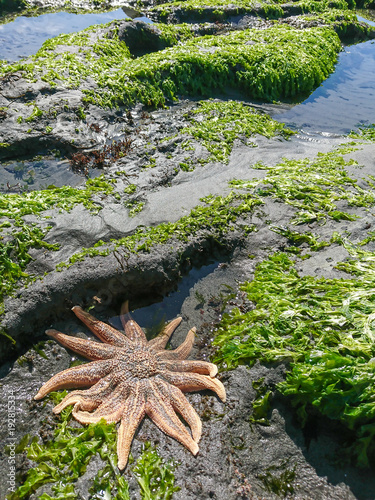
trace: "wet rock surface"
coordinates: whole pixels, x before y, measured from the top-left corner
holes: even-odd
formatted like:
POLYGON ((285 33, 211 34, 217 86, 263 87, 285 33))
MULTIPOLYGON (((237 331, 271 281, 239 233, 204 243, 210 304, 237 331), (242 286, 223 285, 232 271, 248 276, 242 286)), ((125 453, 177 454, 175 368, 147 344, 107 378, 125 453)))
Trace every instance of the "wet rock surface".
MULTIPOLYGON (((192 266, 205 264, 213 260, 222 263, 212 274, 198 281, 182 305, 183 329, 171 340, 174 348, 181 342, 188 326, 196 325, 198 329, 195 359, 209 359, 213 350, 209 349, 212 333, 206 334, 207 324, 214 325, 220 318, 223 299, 230 289, 237 291, 238 283, 250 279, 257 263, 278 249, 284 250, 287 240, 270 229, 284 224, 294 215, 294 209, 270 199, 243 222, 255 224, 257 231, 246 238, 238 231, 232 232, 217 245, 207 233, 190 239, 188 243, 160 245, 145 254, 129 256, 120 253, 120 261, 113 255, 90 258, 58 273, 54 271, 56 265, 82 248, 91 246, 100 239, 107 241, 132 233, 138 226, 178 220, 198 204, 201 197, 210 194, 225 194, 229 192, 228 181, 233 178, 251 179, 265 174, 250 167, 260 159, 271 166, 286 157, 299 159, 329 151, 342 142, 343 138, 314 138, 299 136, 289 140, 269 139, 255 137, 256 148, 239 144, 234 147, 228 165, 212 164, 197 166, 193 172, 173 172, 173 160, 162 161, 169 154, 181 156, 179 139, 161 143, 156 154, 156 167, 140 170, 141 158, 136 148, 125 158, 107 169, 106 176, 111 177, 111 171, 123 169, 137 187, 146 207, 135 217, 130 217, 121 203, 108 197, 97 198, 103 209, 96 216, 79 206, 68 212, 51 209, 47 223, 52 226, 46 238, 50 242, 60 243, 60 250, 52 253, 34 249, 28 270, 38 275, 49 274, 6 300, 2 326, 16 339, 18 352, 23 352, 26 360, 21 367, 5 344, 2 353, 3 361, 10 355, 12 360, 3 364, 2 399, 6 403, 8 390, 16 395, 17 413, 17 441, 26 433, 33 435, 52 432, 51 404, 34 403, 32 399, 40 385, 52 375, 68 367, 71 358, 64 349, 49 341, 44 350, 47 360, 27 346, 43 338, 44 329, 52 327, 70 334, 84 331, 70 312, 71 306, 95 304, 94 296, 100 299, 93 312, 104 320, 117 314, 122 300, 129 298, 134 308, 154 302, 173 290, 181 277, 192 266), (249 261, 249 253, 256 257, 249 261)), ((165 459, 172 457, 180 463, 175 473, 177 485, 182 489, 173 498, 283 498, 282 489, 274 493, 270 484, 277 484, 287 477, 292 481, 286 493, 293 498, 369 499, 375 486, 369 476, 350 468, 335 467, 335 457, 341 447, 333 423, 317 421, 317 435, 307 447, 303 432, 294 420, 294 412, 284 400, 273 405, 268 428, 249 423, 255 393, 251 382, 265 376, 272 387, 283 378, 284 365, 268 368, 258 365, 250 369, 243 367, 221 375, 229 397, 225 406, 210 394, 188 396, 204 421, 199 455, 195 458, 179 444, 167 437, 147 420, 140 427, 132 447, 134 457, 139 456, 143 442, 151 439, 165 459), (366 489, 360 487, 365 477, 366 489)), ((187 102, 169 110, 155 112, 142 119, 138 142, 143 146, 142 132, 153 145, 164 133, 180 129, 185 109, 195 105, 187 102)), ((345 277, 333 267, 349 255, 342 247, 332 246, 313 253, 309 260, 301 260, 299 273, 329 277, 345 277)), ((353 168, 350 174, 362 179, 370 172, 374 145, 367 145, 348 155, 359 160, 363 170, 353 168)), ((355 208, 354 213, 362 215, 359 220, 340 223, 340 229, 361 238, 364 226, 373 225, 373 216, 355 208)), ((99 457, 92 462, 86 475, 77 484, 77 493, 84 499, 92 478, 103 465, 99 457)), ((329 222, 322 226, 316 225, 312 228, 322 239, 329 240, 338 223, 329 222)), ((139 488, 128 469, 124 475, 129 481, 131 498, 139 498, 139 488)), ((17 460, 19 470, 26 470, 31 464, 21 455, 17 460)), ((7 440, 7 421, 4 415, 1 427, 2 442, 7 440)), ((46 485, 34 497, 51 490, 46 485)), ((118 185, 119 194, 129 184, 118 185)), ((2 459, 5 471, 7 456, 3 454, 2 459)), ((29 216, 29 222, 37 221, 37 217, 29 216)))
MULTIPOLYGON (((175 472, 176 483, 181 489, 173 498, 262 499, 290 498, 348 499, 371 498, 374 487, 372 476, 347 466, 336 467, 335 462, 340 450, 340 427, 327 420, 313 420, 311 435, 299 427, 293 410, 287 401, 276 398, 269 413, 269 426, 251 423, 252 405, 256 395, 252 383, 262 379, 267 386, 272 388, 284 378, 286 368, 283 364, 268 367, 257 364, 250 369, 243 366, 229 372, 222 372, 220 376, 229 397, 225 405, 210 393, 189 394, 188 398, 204 422, 199 455, 194 457, 178 443, 165 435, 148 419, 141 424, 132 445, 132 455, 136 459, 140 456, 143 443, 150 440, 157 446, 160 454, 166 461, 173 457, 179 464, 175 472)), ((262 237, 263 246, 253 241, 244 249, 235 252, 231 259, 217 263, 214 271, 196 282, 181 308, 183 323, 172 339, 173 349, 179 345, 192 325, 197 325, 196 346, 192 355, 195 359, 209 359, 212 355, 212 328, 222 312, 222 301, 230 286, 235 290, 238 282, 251 277, 257 263, 272 249, 277 248, 278 243, 262 237), (250 261, 245 255, 257 248, 257 258, 250 261)), ((41 384, 49 379, 51 375, 69 367, 71 355, 53 341, 48 341, 43 348, 43 357, 32 348, 17 361, 2 364, 2 403, 7 402, 9 394, 15 396, 17 415, 17 441, 27 433, 47 439, 52 437, 52 431, 56 417, 51 416, 52 405, 34 402, 33 397, 41 384)), ((33 327, 33 336, 40 338, 45 327, 53 327, 67 333, 82 336, 82 331, 87 332, 68 309, 72 303, 82 302, 82 289, 79 298, 62 289, 58 304, 68 297, 73 300, 61 313, 55 309, 54 319, 39 328, 33 327)), ((122 298, 127 293, 108 285, 99 291, 93 281, 82 276, 82 283, 90 283, 92 290, 103 297, 106 291, 108 300, 97 306, 94 313, 104 320, 117 315, 116 301, 109 295, 119 293, 122 298)), ((76 494, 85 499, 92 479, 104 464, 98 456, 91 461, 88 471, 76 484, 76 494)), ((129 466, 123 475, 129 482, 130 498, 139 498, 139 488, 129 466)), ((8 439, 6 406, 1 405, 1 440, 5 443, 8 439)), ((25 473, 31 464, 22 453, 17 459, 17 468, 25 473)), ((140 285, 140 276, 149 284, 152 274, 151 266, 147 266, 135 281, 140 285)), ((320 272, 329 275, 336 272, 332 268, 328 273, 320 265, 333 254, 328 251, 319 256, 320 272)), ((244 297, 239 294, 228 303, 227 309, 244 304, 244 297)), ((43 491, 52 493, 48 484, 30 498, 39 498, 43 491)), ((6 470, 8 457, 2 452, 1 469, 6 470)), ((141 325, 143 315, 141 309, 136 311, 141 325)), ((27 313, 24 320, 36 324, 27 313)), ((165 262, 160 268, 166 269, 165 262)))
MULTIPOLYGON (((198 327, 192 358, 212 360, 215 329, 223 314, 238 306, 244 310, 254 307, 239 289, 240 283, 253 278, 256 266, 274 252, 288 248, 291 243, 273 228, 288 227, 297 209, 272 197, 264 197, 261 204, 234 221, 228 233, 202 226, 184 240, 175 238, 135 253, 116 247, 113 241, 135 234, 137 230, 180 221, 201 203, 201 197, 229 195, 232 189, 228 181, 264 179, 266 172, 255 167, 260 162, 271 167, 285 159, 315 158, 353 140, 348 138, 299 133, 288 139, 280 135, 268 138, 258 134, 248 139, 236 137, 227 163, 211 160, 209 151, 187 131, 190 116, 199 106, 199 101, 183 99, 161 110, 151 111, 144 106, 106 110, 89 104, 81 114, 83 89, 52 88, 41 81, 29 82, 17 73, 4 77, 0 83, 0 120, 3 142, 9 145, 0 150, 1 159, 8 160, 56 149, 69 157, 84 185, 86 169, 97 168, 114 187, 113 194, 96 193, 92 198, 100 209, 96 215, 79 203, 69 211, 53 208, 40 214, 23 217, 29 225, 36 224, 46 231, 45 242, 60 245, 55 251, 33 247, 26 272, 39 278, 5 298, 1 324, 2 331, 14 339, 14 345, 3 336, 0 349, 1 369, 0 440, 2 444, 18 443, 26 433, 45 441, 51 439, 58 417, 52 415, 52 403, 35 402, 33 398, 40 386, 54 374, 67 368, 76 357, 44 335, 46 328, 55 328, 67 334, 92 337, 70 310, 75 304, 87 308, 100 319, 116 321, 123 300, 129 299, 137 323, 152 330, 155 310, 167 321, 179 313, 184 320, 170 341, 173 349, 182 343, 189 328, 198 327), (110 153, 99 162, 93 152, 126 138, 132 146, 119 158, 110 153), (87 256, 57 270, 58 266, 85 248, 92 248, 100 240, 109 254, 87 256), (20 114, 29 116, 33 109, 40 109, 42 114, 29 131, 17 119, 20 114), (15 431, 10 435, 8 404, 15 397, 15 431), (39 341, 43 341, 42 347, 32 348, 39 341), (167 300, 176 296, 174 306, 167 300)), ((372 473, 337 463, 342 443, 342 427, 327 419, 313 417, 307 429, 301 430, 290 402, 276 393, 275 386, 284 379, 288 363, 265 366, 258 363, 251 368, 243 366, 226 372, 222 367, 219 376, 226 388, 228 399, 224 405, 209 391, 186 395, 204 422, 199 454, 195 458, 181 445, 164 434, 147 418, 140 426, 132 445, 133 458, 139 458, 144 443, 151 440, 165 460, 176 459, 175 484, 181 489, 172 496, 176 499, 275 499, 280 498, 349 500, 374 498, 375 482, 372 473), (267 426, 251 422, 253 403, 257 396, 253 383, 261 380, 274 393, 267 426)), ((350 235, 353 242, 362 240, 374 223, 372 212, 363 207, 342 205, 342 209, 359 218, 351 220, 316 222, 294 226, 299 232, 312 231, 320 241, 329 241, 335 231, 350 235)), ((348 250, 335 243, 314 252, 303 242, 301 258, 296 257, 298 274, 330 278, 347 278, 347 274, 334 267, 349 257, 348 250)), ((158 29, 140 22, 120 24, 118 35, 124 39, 135 56, 165 48, 158 29)), ((374 166, 375 145, 356 141, 356 151, 348 152, 343 158, 356 160, 359 166, 345 166, 346 172, 367 191, 374 166)), ((91 498, 89 491, 95 474, 104 467, 98 454, 91 460, 86 473, 74 484, 77 498, 91 498)), ((238 13, 227 7, 224 14, 233 16, 232 28, 266 27, 270 22, 254 16, 259 11, 238 13)), ((22 452, 16 456, 17 482, 21 485, 33 463, 22 452)), ((237 93, 234 97, 253 109, 275 115, 286 107, 247 102, 237 93)), ((130 499, 141 498, 138 484, 129 466, 123 474, 129 482, 130 499)), ((228 27, 210 24, 196 29, 198 34, 223 32, 228 27)), ((0 452, 0 471, 8 472, 9 458, 3 445, 0 452)), ((30 498, 40 498, 43 493, 53 494, 50 484, 38 489, 30 498)), ((5 480, 0 482, 0 498, 10 492, 5 480)), ((182 11, 173 9, 173 21, 184 19, 182 11)), ((203 20, 211 20, 211 11, 202 8, 203 20)), ((285 8, 285 17, 296 13, 291 5, 285 8)), ((77 8, 89 4, 78 1, 77 8)))

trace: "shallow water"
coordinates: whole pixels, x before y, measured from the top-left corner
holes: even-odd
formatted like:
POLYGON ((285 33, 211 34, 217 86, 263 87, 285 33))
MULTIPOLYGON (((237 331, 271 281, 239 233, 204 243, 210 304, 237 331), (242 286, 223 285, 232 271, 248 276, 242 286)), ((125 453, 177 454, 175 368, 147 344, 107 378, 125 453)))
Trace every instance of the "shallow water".
MULTIPOLYGON (((21 161, 10 162, 0 165, 0 192, 9 193, 16 193, 46 188, 52 184, 58 188, 65 185, 76 186, 84 183, 87 179, 82 175, 77 174, 72 171, 68 160, 60 160, 53 158, 43 158, 39 160, 21 161)), ((98 169, 90 170, 90 178, 97 177, 101 173, 98 169)))
POLYGON ((110 12, 81 14, 76 14, 65 12, 61 12, 45 14, 35 17, 29 17, 21 16, 9 23, 0 25, 0 58, 12 62, 16 61, 36 53, 45 41, 60 34, 76 32, 84 29, 92 25, 106 23, 118 19, 124 19, 128 17, 122 9, 118 9, 110 12))
MULTIPOLYGON (((131 313, 134 320, 142 326, 147 332, 148 337, 152 337, 161 330, 158 327, 162 328, 166 322, 168 322, 181 313, 181 308, 184 301, 190 294, 191 288, 200 280, 212 273, 218 267, 219 263, 217 261, 199 268, 192 268, 190 272, 179 282, 177 290, 165 296, 161 302, 154 303, 149 306, 140 308, 131 313)), ((120 318, 121 317, 117 316, 110 319, 111 324, 122 331, 120 318)), ((200 301, 198 297, 197 304, 200 301)))
MULTIPOLYGON (((286 123, 289 127, 302 130, 309 133, 314 132, 340 134, 346 134, 362 125, 369 125, 375 123, 375 40, 345 47, 341 54, 334 73, 304 101, 289 110, 273 117, 279 121, 286 123)), ((365 20, 370 24, 375 26, 374 22, 365 20)))

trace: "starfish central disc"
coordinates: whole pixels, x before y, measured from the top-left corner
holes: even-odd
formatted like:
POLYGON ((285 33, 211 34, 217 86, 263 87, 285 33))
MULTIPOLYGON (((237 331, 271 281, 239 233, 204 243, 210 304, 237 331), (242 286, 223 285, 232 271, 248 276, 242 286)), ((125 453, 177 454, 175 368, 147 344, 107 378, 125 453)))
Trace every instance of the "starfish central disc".
POLYGON ((136 348, 125 353, 119 357, 118 368, 128 373, 130 377, 135 378, 142 379, 151 377, 156 375, 158 371, 157 366, 157 360, 155 355, 141 347, 140 348, 136 348))

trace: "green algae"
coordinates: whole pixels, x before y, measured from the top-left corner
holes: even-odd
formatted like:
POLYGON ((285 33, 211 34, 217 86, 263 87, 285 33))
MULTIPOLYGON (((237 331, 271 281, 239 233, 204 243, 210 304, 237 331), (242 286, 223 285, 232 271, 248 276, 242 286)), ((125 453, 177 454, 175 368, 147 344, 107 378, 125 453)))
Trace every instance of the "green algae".
POLYGON ((156 449, 152 447, 150 443, 146 442, 143 446, 142 455, 140 456, 132 470, 141 489, 141 498, 145 500, 161 499, 166 500, 171 500, 174 492, 179 491, 180 487, 174 486, 174 471, 178 464, 173 459, 166 463, 158 454, 156 449))
MULTIPOLYGON (((161 32, 161 38, 167 45, 171 46, 175 45, 179 42, 182 42, 193 39, 195 35, 191 25, 187 23, 175 24, 154 23, 153 26, 161 32)), ((205 25, 200 25, 200 29, 204 29, 205 25)))
POLYGON ((112 239, 110 244, 99 240, 93 247, 83 249, 69 258, 69 262, 61 262, 55 270, 59 271, 81 261, 88 257, 106 256, 113 252, 122 251, 126 253, 137 254, 141 252, 149 252, 151 248, 157 245, 175 242, 187 243, 192 237, 199 235, 220 241, 221 237, 234 229, 241 230, 247 234, 256 229, 245 224, 241 225, 241 218, 252 212, 254 208, 262 203, 258 198, 250 194, 241 194, 232 192, 226 196, 208 196, 202 199, 205 205, 200 205, 193 209, 189 215, 183 217, 176 222, 169 222, 150 227, 140 227, 132 235, 116 240, 112 239))
POLYGON ((133 199, 126 202, 125 201, 125 206, 128 210, 128 213, 130 217, 134 217, 143 210, 145 204, 146 203, 135 199, 133 199))
POLYGON ((358 131, 353 131, 348 135, 353 138, 363 139, 367 141, 374 142, 375 142, 375 124, 359 127, 358 131))
POLYGON ((100 82, 97 90, 86 92, 86 101, 101 104, 131 104, 139 100, 145 104, 152 106, 164 105, 167 99, 173 101, 180 95, 210 95, 214 89, 223 90, 228 85, 242 90, 254 99, 275 100, 310 91, 324 79, 332 70, 341 47, 337 36, 329 29, 315 29, 300 31, 281 26, 260 31, 248 30, 230 33, 224 36, 210 36, 198 37, 183 44, 141 57, 126 64, 124 68, 119 67, 116 80, 108 80, 106 89, 100 90, 100 82))
MULTIPOLYGON (((284 382, 278 385, 277 390, 290 398, 304 426, 312 407, 322 415, 339 421, 353 432, 352 442, 346 453, 351 454, 358 466, 367 467, 375 457, 375 427, 373 423, 375 412, 374 372, 373 367, 375 356, 374 342, 375 332, 373 328, 375 299, 375 254, 364 247, 375 240, 374 232, 370 232, 364 240, 355 245, 337 233, 333 234, 330 242, 321 241, 311 232, 298 232, 282 226, 269 228, 286 237, 290 245, 290 253, 300 254, 300 244, 307 244, 314 252, 329 244, 338 244, 345 247, 352 258, 337 264, 336 268, 349 274, 347 279, 329 279, 298 275, 296 261, 285 253, 275 253, 257 266, 253 281, 243 283, 240 288, 256 306, 254 310, 244 313, 237 309, 223 316, 214 342, 219 348, 215 360, 230 370, 241 363, 253 365, 257 360, 266 363, 284 361, 290 366, 284 382)), ((232 186, 244 188, 261 199, 270 196, 296 208, 291 224, 321 223, 330 218, 334 220, 355 220, 355 215, 337 210, 337 203, 342 203, 367 209, 375 204, 374 186, 370 175, 367 181, 368 189, 363 189, 346 172, 345 167, 355 164, 352 160, 345 161, 342 156, 354 148, 348 144, 336 151, 318 155, 315 160, 287 160, 275 166, 255 165, 267 171, 265 177, 251 181, 231 181, 232 186)))
POLYGON ((373 206, 375 202, 375 192, 371 188, 366 190, 360 187, 355 179, 351 178, 345 169, 345 167, 357 164, 352 160, 345 161, 342 155, 354 149, 349 146, 335 151, 318 155, 316 159, 286 160, 274 166, 268 167, 262 164, 253 165, 252 168, 264 170, 266 174, 264 178, 251 181, 234 180, 230 183, 232 187, 245 189, 261 197, 271 196, 295 208, 297 212, 290 222, 295 225, 316 222, 323 222, 329 218, 335 220, 354 220, 356 216, 338 209, 338 204, 343 201, 349 207, 360 207, 367 208, 373 206))
MULTIPOLYGON (((85 473, 90 462, 98 453, 105 466, 95 475, 89 488, 90 498, 95 499, 111 498, 115 500, 130 500, 128 483, 117 468, 116 439, 117 441, 116 424, 108 424, 103 420, 96 424, 90 424, 84 427, 70 425, 72 408, 62 410, 60 417, 55 417, 53 438, 45 442, 41 442, 38 438, 27 435, 23 437, 16 447, 16 453, 24 452, 35 465, 28 470, 26 477, 16 491, 7 496, 7 500, 20 500, 28 497, 44 485, 51 485, 53 496, 45 493, 37 497, 43 500, 51 500, 55 498, 64 498, 79 499, 79 494, 75 490, 75 484, 85 473)), ((174 485, 174 471, 177 465, 174 461, 165 462, 159 455, 156 449, 147 442, 143 446, 142 452, 132 468, 134 474, 140 487, 141 497, 145 499, 160 498, 171 499, 174 492, 180 489, 174 485)), ((68 392, 64 391, 60 393, 51 393, 50 398, 55 404, 59 403, 68 392)), ((129 462, 133 462, 132 457, 129 462)))
POLYGON ((289 396, 304 425, 311 407, 323 415, 341 422, 356 434, 351 450, 358 466, 367 466, 375 456, 375 429, 374 423, 375 407, 374 372, 373 368, 375 351, 374 344, 373 314, 375 297, 374 253, 371 261, 356 254, 357 269, 356 278, 340 279, 329 279, 298 275, 294 262, 285 253, 276 253, 257 266, 253 281, 244 283, 241 288, 256 305, 255 309, 245 314, 236 309, 224 316, 214 343, 220 347, 215 360, 230 369, 241 363, 253 364, 258 360, 266 363, 281 361, 291 363, 285 381, 277 387, 284 396, 289 396))
POLYGON ((43 228, 38 224, 25 222, 23 217, 29 215, 35 215, 43 217, 43 213, 49 209, 56 208, 69 211, 77 204, 81 204, 93 213, 97 213, 102 207, 93 201, 93 196, 100 193, 108 196, 113 193, 113 183, 105 181, 103 176, 95 179, 89 179, 84 189, 73 188, 68 186, 64 186, 60 188, 52 187, 44 190, 28 192, 21 194, 8 194, 0 193, 0 220, 4 220, 0 226, 0 273, 2 277, 0 285, 0 304, 2 304, 5 296, 10 295, 21 279, 26 283, 30 282, 34 277, 25 272, 26 266, 32 259, 30 253, 31 249, 45 248, 47 250, 57 250, 59 246, 43 241, 50 228, 44 223, 43 228))
POLYGON ((253 382, 252 385, 256 392, 256 396, 253 402, 252 407, 252 413, 250 418, 250 422, 262 425, 268 426, 269 424, 268 414, 271 407, 272 392, 264 383, 264 377, 253 382))
MULTIPOLYGON (((341 41, 350 42, 354 42, 362 39, 373 38, 374 28, 362 22, 358 21, 356 13, 350 10, 331 8, 323 11, 314 12, 307 14, 302 14, 295 18, 292 24, 300 27, 317 26, 328 26, 332 27, 339 37, 341 41)), ((287 20, 280 22, 289 22, 287 20)))
POLYGON ((287 26, 276 26, 262 30, 246 30, 214 36, 208 35, 195 38, 169 48, 134 59, 130 59, 129 51, 124 43, 118 40, 116 33, 104 30, 99 39, 94 36, 94 28, 90 28, 79 33, 59 36, 46 42, 38 53, 32 57, 32 63, 22 62, 12 65, 3 65, 2 72, 21 71, 26 78, 33 80, 39 77, 54 86, 58 83, 71 88, 82 88, 85 80, 89 78, 95 81, 96 88, 92 90, 84 89, 85 101, 104 106, 131 105, 138 101, 150 106, 163 106, 166 102, 176 100, 179 95, 211 95, 213 90, 223 91, 228 86, 242 91, 251 98, 270 101, 291 97, 309 92, 322 82, 333 69, 341 47, 338 36, 330 28, 311 28, 303 30, 296 30, 287 26), (58 45, 60 50, 56 53, 58 45))
MULTIPOLYGON (((257 134, 264 136, 268 138, 278 135, 284 138, 288 138, 294 133, 278 121, 271 119, 268 115, 257 112, 249 106, 237 101, 228 101, 222 102, 210 100, 200 102, 198 108, 191 111, 186 117, 191 121, 190 125, 182 129, 179 133, 192 137, 203 145, 209 153, 209 157, 203 160, 204 163, 216 161, 227 164, 233 147, 234 141, 237 139, 250 146, 256 145, 247 139, 257 134)), ((193 165, 187 164, 191 168, 193 165)))
POLYGON ((159 4, 153 7, 149 10, 160 20, 165 22, 173 18, 194 20, 207 19, 211 21, 225 21, 230 16, 247 14, 259 16, 266 19, 275 20, 293 14, 314 13, 327 11, 331 8, 345 10, 350 7, 349 3, 344 0, 336 0, 332 1, 324 0, 317 1, 313 0, 300 0, 291 2, 275 1, 256 1, 240 0, 230 3, 226 0, 206 0, 202 3, 197 0, 178 0, 159 4))
POLYGON ((287 498, 289 496, 294 494, 295 490, 293 484, 296 477, 296 471, 297 465, 290 467, 289 460, 285 460, 278 466, 273 465, 267 468, 266 468, 264 472, 258 475, 259 479, 261 479, 268 491, 269 491, 283 498, 287 498))

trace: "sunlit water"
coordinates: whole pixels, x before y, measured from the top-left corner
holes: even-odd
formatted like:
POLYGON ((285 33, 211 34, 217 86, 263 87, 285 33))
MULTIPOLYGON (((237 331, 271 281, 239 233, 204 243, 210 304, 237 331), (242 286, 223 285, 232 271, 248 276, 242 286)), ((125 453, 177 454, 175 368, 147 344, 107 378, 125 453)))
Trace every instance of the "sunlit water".
MULTIPOLYGON (((341 54, 334 73, 302 103, 295 106, 288 111, 273 117, 295 129, 301 129, 306 132, 324 132, 336 134, 346 134, 362 125, 369 125, 375 123, 375 42, 374 40, 345 47, 341 54)), ((375 27, 375 22, 365 21, 375 27)), ((365 20, 359 17, 361 21, 365 20)))
MULTIPOLYGON (((165 296, 161 302, 154 303, 146 307, 140 308, 131 313, 134 320, 145 328, 149 336, 155 335, 163 325, 173 319, 180 314, 182 305, 185 300, 190 294, 191 290, 198 281, 204 278, 213 272, 218 268, 219 263, 217 261, 199 268, 192 268, 188 274, 179 282, 177 290, 165 296)), ((117 329, 122 330, 120 316, 112 317, 110 321, 117 329)), ((197 305, 201 297, 197 297, 197 305)), ((205 297, 206 301, 210 297, 205 297)))
POLYGON ((0 58, 12 62, 36 53, 42 45, 44 41, 63 33, 68 33, 77 32, 95 24, 103 24, 118 19, 123 19, 128 17, 122 9, 118 9, 114 11, 101 13, 76 14, 65 12, 60 12, 41 15, 37 17, 26 17, 22 16, 18 17, 13 21, 7 24, 0 25, 0 58))

